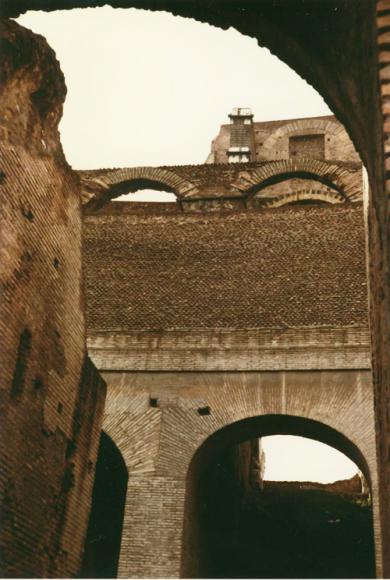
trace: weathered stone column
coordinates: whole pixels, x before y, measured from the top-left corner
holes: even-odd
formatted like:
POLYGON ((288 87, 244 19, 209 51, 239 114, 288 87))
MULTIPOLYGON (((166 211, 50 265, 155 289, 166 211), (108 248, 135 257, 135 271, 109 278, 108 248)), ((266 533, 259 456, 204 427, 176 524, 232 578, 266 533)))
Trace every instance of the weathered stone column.
POLYGON ((0 479, 2 498, 2 577, 70 577, 77 576, 85 537, 104 399, 105 387, 95 369, 86 357, 81 268, 81 218, 78 181, 65 160, 59 140, 58 124, 66 91, 64 79, 54 54, 44 39, 10 21, 1 21, 1 58, 0 126, 1 158, 0 170, 1 206, 0 226, 1 270, 0 326, 2 367, 1 378, 0 479))

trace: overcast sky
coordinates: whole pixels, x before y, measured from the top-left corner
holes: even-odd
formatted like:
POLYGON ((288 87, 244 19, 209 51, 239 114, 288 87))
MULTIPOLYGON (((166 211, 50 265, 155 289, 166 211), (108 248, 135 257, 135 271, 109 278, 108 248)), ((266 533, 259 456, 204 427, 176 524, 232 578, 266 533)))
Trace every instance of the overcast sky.
POLYGON ((68 90, 61 129, 62 141, 67 159, 74 168, 82 168, 201 163, 207 158, 211 141, 217 135, 220 124, 228 122, 227 115, 234 106, 251 106, 257 121, 331 114, 322 98, 294 72, 265 49, 259 48, 255 40, 239 33, 234 28, 224 31, 206 24, 160 12, 104 7, 96 9, 81 9, 48 13, 30 12, 17 19, 21 24, 45 36, 56 52, 66 79, 68 90))
MULTIPOLYGON (((321 97, 293 71, 250 38, 242 35, 233 29, 225 31, 208 25, 162 12, 104 7, 97 9, 82 9, 49 13, 31 12, 18 18, 18 22, 44 36, 55 51, 65 76, 68 92, 60 127, 63 146, 68 162, 76 169, 111 167, 189 164, 204 163, 213 139, 232 108, 239 106, 251 107, 257 121, 326 115, 331 113, 321 97)), ((265 440, 264 446, 267 456, 266 476, 271 479, 331 481, 353 475, 357 468, 345 456, 322 444, 296 437, 272 437, 265 440)))

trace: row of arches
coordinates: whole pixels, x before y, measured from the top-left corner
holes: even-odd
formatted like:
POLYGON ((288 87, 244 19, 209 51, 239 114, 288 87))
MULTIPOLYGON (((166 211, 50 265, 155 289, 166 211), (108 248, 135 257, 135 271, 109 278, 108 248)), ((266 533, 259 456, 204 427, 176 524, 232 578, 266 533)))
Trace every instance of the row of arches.
MULTIPOLYGON (((296 181, 304 182, 309 185, 303 189, 307 192, 306 198, 315 200, 320 192, 323 200, 325 194, 330 203, 354 201, 359 201, 362 197, 362 177, 361 168, 348 169, 340 165, 324 161, 299 159, 295 161, 287 161, 271 162, 240 171, 234 177, 228 193, 216 193, 216 197, 236 197, 249 201, 255 197, 266 197, 272 187, 287 183, 293 187, 296 181)), ((105 173, 100 171, 98 175, 91 175, 86 172, 79 172, 82 185, 82 197, 84 205, 88 208, 100 208, 109 201, 127 195, 143 190, 152 190, 164 193, 167 200, 173 201, 174 197, 180 201, 193 201, 210 197, 203 193, 201 188, 169 169, 161 168, 132 168, 128 169, 112 170, 105 173)))
MULTIPOLYGON (((243 443, 274 435, 293 435, 318 441, 336 449, 353 461, 371 487, 370 471, 366 459, 357 445, 340 432, 321 422, 297 416, 279 415, 265 415, 245 418, 219 429, 206 439, 196 451, 190 463, 185 482, 184 521, 181 545, 181 577, 215 578, 222 577, 318 577, 318 563, 321 562, 321 577, 373 577, 375 572, 374 541, 370 498, 366 495, 363 503, 318 492, 302 493, 290 489, 284 501, 280 493, 255 490, 245 501, 231 469, 232 454, 243 443), (311 532, 306 531, 305 510, 310 511, 311 532), (277 558, 279 551, 284 553, 284 559, 277 558), (329 525, 342 522, 339 527, 329 525)), ((121 539, 129 474, 121 452, 107 433, 103 431, 101 436, 93 495, 93 500, 81 577, 116 577, 118 573, 121 539)))

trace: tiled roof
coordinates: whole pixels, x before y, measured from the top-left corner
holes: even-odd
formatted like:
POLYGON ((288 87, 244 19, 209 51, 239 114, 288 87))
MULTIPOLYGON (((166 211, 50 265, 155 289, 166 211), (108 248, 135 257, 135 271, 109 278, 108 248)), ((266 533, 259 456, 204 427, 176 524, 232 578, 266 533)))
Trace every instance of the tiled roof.
POLYGON ((84 269, 85 273, 88 327, 90 332, 109 330, 127 332, 143 329, 214 328, 254 328, 324 326, 339 327, 365 324, 367 315, 364 227, 361 204, 316 207, 314 206, 288 206, 279 209, 219 214, 185 214, 178 212, 140 212, 139 204, 124 203, 121 210, 85 216, 84 269))

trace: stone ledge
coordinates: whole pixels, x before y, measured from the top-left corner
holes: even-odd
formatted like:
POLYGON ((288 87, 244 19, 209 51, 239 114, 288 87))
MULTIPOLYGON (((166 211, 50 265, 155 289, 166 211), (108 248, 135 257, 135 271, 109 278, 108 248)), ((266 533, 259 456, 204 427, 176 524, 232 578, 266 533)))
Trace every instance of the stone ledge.
POLYGON ((104 332, 91 334, 87 341, 89 354, 99 370, 158 371, 219 371, 341 369, 370 369, 370 354, 368 329, 364 327, 346 327, 341 329, 318 328, 247 330, 232 330, 218 329, 205 331, 197 330, 143 331, 128 334, 104 332))

